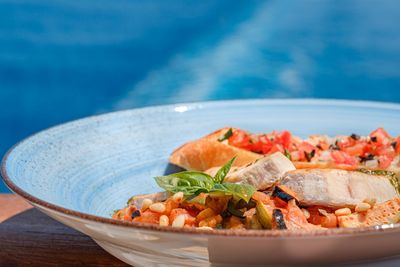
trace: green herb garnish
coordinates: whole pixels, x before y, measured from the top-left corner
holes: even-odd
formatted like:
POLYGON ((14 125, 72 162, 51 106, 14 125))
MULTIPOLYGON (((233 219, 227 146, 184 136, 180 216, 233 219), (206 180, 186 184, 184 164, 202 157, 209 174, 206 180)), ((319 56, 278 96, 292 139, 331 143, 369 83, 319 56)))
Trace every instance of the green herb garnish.
POLYGON ((373 175, 388 176, 394 176, 395 174, 394 172, 385 170, 371 170, 363 168, 359 169, 357 171, 367 174, 373 175))
POLYGON ((224 179, 228 173, 231 168, 231 167, 233 163, 236 158, 236 156, 230 160, 221 168, 220 168, 216 174, 213 179, 216 183, 223 183, 224 179))
POLYGON ((290 160, 292 160, 292 158, 290 153, 286 148, 284 151, 284 155, 290 160))
POLYGON ((243 184, 225 183, 223 182, 231 167, 235 159, 235 156, 221 168, 214 177, 202 172, 189 171, 185 171, 164 176, 155 177, 157 184, 162 188, 171 193, 183 192, 186 199, 193 199, 201 193, 220 193, 224 195, 231 196, 235 199, 239 200, 242 199, 248 203, 256 189, 254 186, 247 184, 243 184))
POLYGON ((223 142, 222 141, 226 140, 233 135, 233 132, 231 127, 224 135, 219 138, 218 139, 219 142, 223 142))

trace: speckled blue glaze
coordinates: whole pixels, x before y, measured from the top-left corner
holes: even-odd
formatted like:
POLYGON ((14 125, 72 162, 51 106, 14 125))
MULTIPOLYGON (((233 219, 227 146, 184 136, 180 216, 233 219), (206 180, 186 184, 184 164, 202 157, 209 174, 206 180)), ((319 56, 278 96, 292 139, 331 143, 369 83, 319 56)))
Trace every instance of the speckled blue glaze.
POLYGON ((4 164, 5 169, 12 182, 26 192, 43 200, 66 208, 98 216, 109 217, 114 209, 122 207, 131 195, 159 191, 152 177, 172 171, 167 158, 172 150, 185 142, 195 139, 224 126, 236 126, 255 132, 287 129, 303 137, 313 133, 325 133, 330 135, 355 133, 366 134, 378 127, 385 127, 391 134, 400 134, 400 105, 368 102, 313 100, 241 100, 171 105, 124 111, 91 117, 61 125, 39 133, 18 144, 10 153, 4 164))

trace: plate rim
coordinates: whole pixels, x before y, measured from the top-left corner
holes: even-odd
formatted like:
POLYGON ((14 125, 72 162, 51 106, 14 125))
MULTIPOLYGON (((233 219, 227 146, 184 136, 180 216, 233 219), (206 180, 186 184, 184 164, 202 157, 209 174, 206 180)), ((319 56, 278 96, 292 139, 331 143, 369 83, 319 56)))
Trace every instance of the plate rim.
POLYGON ((216 236, 253 237, 286 238, 290 237, 295 238, 337 237, 351 235, 365 235, 396 232, 400 234, 400 223, 394 224, 356 228, 342 228, 294 231, 270 230, 266 231, 252 230, 232 230, 226 229, 215 231, 211 231, 206 229, 190 228, 174 228, 170 226, 162 226, 143 223, 122 221, 77 211, 54 204, 43 200, 25 191, 16 185, 8 174, 6 168, 9 157, 17 147, 37 136, 53 129, 65 127, 69 125, 83 123, 99 117, 105 117, 128 112, 140 113, 160 109, 175 109, 170 112, 179 112, 175 108, 185 106, 194 109, 200 109, 215 105, 231 105, 240 103, 245 104, 273 104, 286 103, 299 104, 324 104, 353 107, 358 107, 400 110, 400 104, 389 102, 385 102, 358 100, 332 99, 306 98, 284 98, 272 99, 265 98, 261 99, 243 99, 187 102, 164 105, 159 105, 113 111, 80 118, 50 127, 28 136, 15 144, 6 152, 1 162, 0 174, 4 182, 9 189, 29 202, 34 204, 62 214, 80 219, 141 230, 146 230, 159 232, 216 236))

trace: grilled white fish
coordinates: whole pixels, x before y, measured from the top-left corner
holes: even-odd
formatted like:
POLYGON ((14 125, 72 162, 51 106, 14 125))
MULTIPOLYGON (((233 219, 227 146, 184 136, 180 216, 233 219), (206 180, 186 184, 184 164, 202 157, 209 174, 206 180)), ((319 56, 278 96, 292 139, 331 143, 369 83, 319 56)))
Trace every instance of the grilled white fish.
POLYGON ((250 184, 254 186, 259 190, 267 189, 279 181, 286 172, 291 171, 296 169, 292 162, 285 156, 282 153, 278 152, 257 160, 249 165, 242 167, 228 174, 225 179, 226 182, 237 183, 241 183, 250 184))
POLYGON ((319 205, 335 208, 346 207, 353 207, 366 199, 376 199, 377 203, 381 203, 399 196, 395 188, 390 179, 386 176, 373 175, 355 171, 350 171, 334 169, 303 169, 287 172, 279 183, 284 185, 296 193, 298 199, 301 204, 306 206, 319 205))

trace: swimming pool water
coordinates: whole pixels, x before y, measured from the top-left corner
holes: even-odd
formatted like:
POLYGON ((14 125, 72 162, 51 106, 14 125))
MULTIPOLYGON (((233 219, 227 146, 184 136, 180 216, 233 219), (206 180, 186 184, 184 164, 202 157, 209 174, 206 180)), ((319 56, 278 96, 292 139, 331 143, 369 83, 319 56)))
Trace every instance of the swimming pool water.
MULTIPOLYGON (((159 104, 217 99, 310 97, 360 99, 400 102, 400 4, 397 0, 373 1, 320 1, 316 0, 302 1, 200 1, 188 3, 181 1, 131 1, 125 0, 39 1, 24 0, 12 1, 2 0, 0 4, 0 119, 0 153, 4 154, 11 145, 30 134, 53 125, 84 116, 122 109, 159 104)), ((6 192, 4 185, 0 184, 0 192, 6 192)))

